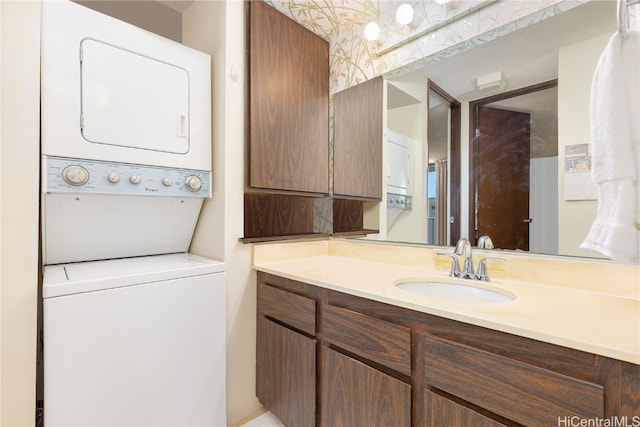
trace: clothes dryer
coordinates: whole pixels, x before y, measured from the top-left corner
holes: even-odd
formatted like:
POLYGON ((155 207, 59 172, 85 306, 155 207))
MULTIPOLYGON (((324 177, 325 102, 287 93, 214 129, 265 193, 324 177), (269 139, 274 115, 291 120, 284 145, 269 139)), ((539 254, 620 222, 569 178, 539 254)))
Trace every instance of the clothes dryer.
POLYGON ((43 1, 42 8, 41 103, 42 155, 160 166, 210 171, 211 167, 211 59, 208 55, 70 1, 43 1))

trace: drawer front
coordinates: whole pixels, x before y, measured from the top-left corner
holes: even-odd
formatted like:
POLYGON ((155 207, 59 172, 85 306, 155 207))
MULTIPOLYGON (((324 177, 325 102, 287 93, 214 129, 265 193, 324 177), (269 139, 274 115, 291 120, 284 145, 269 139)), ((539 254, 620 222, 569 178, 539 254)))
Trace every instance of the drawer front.
POLYGON ((425 414, 426 418, 425 423, 425 427, 460 426, 487 427, 504 427, 505 425, 483 415, 457 403, 428 390, 425 390, 424 401, 425 414))
POLYGON ((329 305, 325 305, 322 312, 322 326, 323 338, 329 342, 348 351, 385 366, 406 375, 411 375, 411 332, 409 328, 396 325, 348 310, 329 305))
POLYGON ((315 335, 316 317, 316 302, 312 299, 286 291, 259 282, 258 287, 258 313, 265 316, 270 317, 310 335, 315 335))
POLYGON ((522 424, 532 426, 542 426, 557 425, 559 418, 575 416, 588 419, 602 418, 604 411, 604 392, 602 386, 577 379, 458 343, 430 336, 425 339, 425 381, 431 386, 442 390, 490 411, 522 424))

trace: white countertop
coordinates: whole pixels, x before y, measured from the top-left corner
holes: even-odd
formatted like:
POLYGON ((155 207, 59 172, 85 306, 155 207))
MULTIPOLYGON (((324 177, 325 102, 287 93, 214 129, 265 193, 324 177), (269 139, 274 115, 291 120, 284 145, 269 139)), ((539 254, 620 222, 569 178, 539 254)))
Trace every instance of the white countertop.
POLYGON ((449 278, 446 272, 429 263, 422 265, 383 261, 359 256, 344 255, 345 250, 333 250, 331 241, 326 251, 313 241, 308 248, 299 242, 274 245, 255 245, 254 250, 254 269, 318 286, 438 316, 621 360, 640 365, 640 292, 622 295, 595 290, 501 278, 492 279, 489 283, 449 278), (424 296, 398 288, 395 284, 406 279, 453 281, 465 284, 493 287, 516 295, 514 301, 483 303, 456 302, 424 296), (286 247, 281 245, 298 245, 286 247))

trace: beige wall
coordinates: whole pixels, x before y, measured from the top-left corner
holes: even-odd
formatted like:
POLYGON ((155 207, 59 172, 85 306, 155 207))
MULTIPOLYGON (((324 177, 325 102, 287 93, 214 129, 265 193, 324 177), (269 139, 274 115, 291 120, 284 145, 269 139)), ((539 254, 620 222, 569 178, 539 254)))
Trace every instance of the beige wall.
POLYGON ((582 201, 564 201, 564 154, 566 145, 583 144, 590 142, 589 112, 591 83, 597 62, 605 47, 611 34, 607 34, 562 48, 559 52, 558 77, 558 150, 560 165, 558 172, 559 244, 559 253, 569 255, 595 257, 602 257, 596 252, 578 248, 586 236, 596 216, 597 204, 596 200, 582 201))
POLYGON ((127 22, 154 33, 159 34, 175 41, 180 42, 182 37, 181 20, 181 13, 165 5, 154 1, 144 0, 72 0, 77 3, 82 4, 95 10, 123 21, 127 22))
POLYGON ((0 254, 0 426, 33 426, 35 413, 36 339, 36 315, 38 280, 38 208, 39 186, 39 97, 40 3, 35 1, 14 1, 2 0, 0 4, 1 38, 0 183, 0 233, 1 237, 0 254))
POLYGON ((238 242, 243 235, 244 154, 244 82, 245 74, 244 5, 242 1, 215 2, 198 0, 183 13, 183 43, 212 55, 213 146, 214 198, 205 202, 190 251, 203 256, 225 260, 227 281, 227 410, 228 423, 233 424, 261 407, 255 395, 256 278, 251 266, 251 246, 238 242), (232 66, 238 71, 237 81, 231 78, 232 66))

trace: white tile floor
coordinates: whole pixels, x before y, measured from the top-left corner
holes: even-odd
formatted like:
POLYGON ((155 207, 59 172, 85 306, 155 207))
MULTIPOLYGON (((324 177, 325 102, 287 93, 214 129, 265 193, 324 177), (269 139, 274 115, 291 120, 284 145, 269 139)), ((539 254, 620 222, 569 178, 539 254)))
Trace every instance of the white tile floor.
POLYGON ((285 427, 283 423, 274 415, 270 412, 265 412, 257 417, 241 425, 241 427, 285 427))

